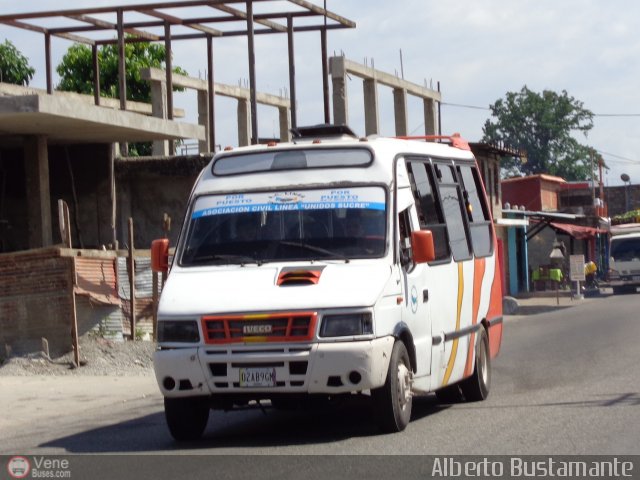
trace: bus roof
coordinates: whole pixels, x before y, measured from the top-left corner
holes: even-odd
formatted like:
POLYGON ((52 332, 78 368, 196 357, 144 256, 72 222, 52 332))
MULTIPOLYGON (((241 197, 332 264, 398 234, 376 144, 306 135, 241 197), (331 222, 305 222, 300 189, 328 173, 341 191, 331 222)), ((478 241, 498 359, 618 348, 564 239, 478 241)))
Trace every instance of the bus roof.
POLYGON ((294 138, 292 142, 242 147, 218 153, 203 172, 195 188, 195 193, 244 191, 262 189, 300 188, 304 186, 358 183, 380 183, 390 185, 394 176, 394 158, 415 155, 458 160, 463 163, 474 162, 474 157, 470 151, 447 143, 410 139, 375 137, 358 138, 341 132, 340 136, 294 138), (283 165, 275 163, 287 156, 283 165))

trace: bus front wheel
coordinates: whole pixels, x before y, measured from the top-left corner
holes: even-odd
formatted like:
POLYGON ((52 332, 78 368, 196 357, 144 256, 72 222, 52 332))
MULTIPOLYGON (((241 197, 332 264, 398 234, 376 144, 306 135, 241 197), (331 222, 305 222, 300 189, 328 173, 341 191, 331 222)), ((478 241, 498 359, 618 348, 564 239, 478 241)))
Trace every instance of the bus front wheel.
POLYGON ((183 441, 196 440, 200 438, 206 427, 209 416, 210 406, 207 397, 165 398, 164 399, 165 415, 166 421, 171 434, 176 441, 183 441))
POLYGON ((403 342, 398 340, 393 347, 385 384, 380 388, 372 390, 372 398, 374 405, 374 411, 377 422, 382 431, 388 433, 398 432, 404 430, 410 421, 412 408, 412 394, 411 390, 412 372, 408 352, 403 342))

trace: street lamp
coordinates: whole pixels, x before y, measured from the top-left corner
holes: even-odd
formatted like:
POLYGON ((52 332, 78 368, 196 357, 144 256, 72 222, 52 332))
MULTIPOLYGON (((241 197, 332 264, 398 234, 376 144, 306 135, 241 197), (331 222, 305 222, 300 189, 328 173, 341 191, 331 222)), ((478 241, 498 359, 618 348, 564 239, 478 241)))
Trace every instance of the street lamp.
POLYGON ((628 174, 624 173, 622 173, 620 177, 621 179, 625 184, 625 212, 628 212, 630 208, 629 203, 629 194, 628 189, 630 182, 630 178, 628 174))

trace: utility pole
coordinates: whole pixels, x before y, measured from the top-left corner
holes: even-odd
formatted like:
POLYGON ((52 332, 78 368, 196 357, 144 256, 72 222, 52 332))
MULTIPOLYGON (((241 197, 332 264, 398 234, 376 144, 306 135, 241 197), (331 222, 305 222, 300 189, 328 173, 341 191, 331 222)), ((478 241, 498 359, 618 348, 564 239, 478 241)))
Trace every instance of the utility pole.
POLYGON ((591 182, 592 202, 592 206, 595 206, 595 181, 594 160, 594 151, 590 150, 591 172, 591 182))
POLYGON ((600 199, 603 203, 604 201, 604 189, 602 177, 603 171, 603 166, 604 162, 602 156, 599 156, 598 160, 599 172, 599 189, 600 199))

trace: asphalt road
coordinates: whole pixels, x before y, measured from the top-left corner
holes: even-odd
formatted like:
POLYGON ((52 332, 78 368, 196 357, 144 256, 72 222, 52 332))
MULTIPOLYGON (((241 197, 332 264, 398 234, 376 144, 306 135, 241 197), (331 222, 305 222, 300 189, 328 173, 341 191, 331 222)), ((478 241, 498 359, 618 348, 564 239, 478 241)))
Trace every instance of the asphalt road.
POLYGON ((380 435, 373 422, 367 398, 357 397, 334 408, 314 411, 288 412, 249 410, 226 413, 212 412, 207 431, 201 442, 178 445, 173 442, 164 424, 161 399, 152 377, 109 378, 89 377, 0 377, 0 454, 114 454, 118 453, 252 455, 275 454, 469 454, 479 455, 519 454, 640 454, 640 313, 640 294, 587 299, 579 305, 536 315, 506 317, 502 353, 494 362, 491 394, 485 402, 442 406, 431 396, 415 398, 413 418, 406 431, 392 435, 380 435))

